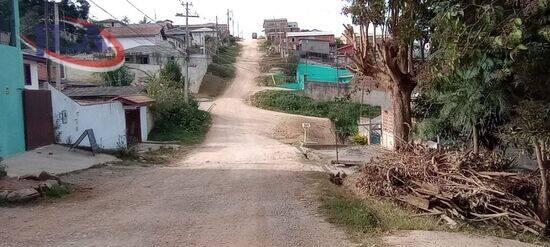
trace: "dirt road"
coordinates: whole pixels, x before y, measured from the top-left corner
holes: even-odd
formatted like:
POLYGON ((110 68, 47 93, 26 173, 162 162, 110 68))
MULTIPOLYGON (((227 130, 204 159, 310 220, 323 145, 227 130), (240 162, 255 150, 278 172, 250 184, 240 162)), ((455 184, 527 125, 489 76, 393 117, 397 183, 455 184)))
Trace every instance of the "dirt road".
POLYGON ((256 43, 247 42, 238 63, 237 77, 224 95, 217 100, 213 112, 213 125, 205 142, 194 150, 174 167, 164 168, 110 168, 94 169, 70 176, 69 180, 84 186, 89 185, 94 187, 90 191, 78 193, 61 200, 20 207, 0 208, 0 246, 345 246, 350 245, 344 234, 316 215, 316 208, 306 183, 308 171, 320 171, 320 167, 304 162, 295 148, 271 138, 271 132, 279 123, 293 116, 265 111, 247 105, 243 100, 259 89, 255 85, 258 55, 256 43))

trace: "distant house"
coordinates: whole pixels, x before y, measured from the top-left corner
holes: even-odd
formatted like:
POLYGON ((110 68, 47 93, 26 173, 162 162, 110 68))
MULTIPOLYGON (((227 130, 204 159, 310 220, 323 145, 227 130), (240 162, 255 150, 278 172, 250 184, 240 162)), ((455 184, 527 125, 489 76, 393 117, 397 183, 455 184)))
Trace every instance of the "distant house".
POLYGON ((318 39, 313 39, 305 38, 300 40, 297 50, 301 57, 312 57, 325 58, 329 58, 334 55, 335 47, 335 43, 326 40, 318 39))
POLYGON ((271 41, 273 41, 277 42, 282 40, 285 38, 286 34, 289 30, 289 26, 288 21, 286 18, 281 18, 279 19, 268 19, 264 20, 263 26, 266 38, 271 41))
POLYGON ((337 49, 336 54, 336 63, 340 65, 341 66, 345 67, 351 64, 352 62, 352 58, 354 51, 354 45, 352 44, 347 44, 337 49))
POLYGON ((336 41, 334 34, 328 32, 316 31, 310 31, 306 32, 290 32, 286 34, 285 43, 287 48, 294 50, 298 50, 301 40, 306 39, 311 40, 326 41, 332 44, 334 43, 335 45, 336 41))
POLYGON ((104 19, 106 20, 102 20, 95 22, 95 24, 105 28, 117 27, 121 27, 125 25, 123 22, 117 20, 111 19, 104 19))
POLYGON ((166 40, 165 32, 165 27, 161 24, 153 23, 155 24, 131 24, 124 26, 116 26, 105 29, 114 36, 118 40, 125 50, 140 46, 147 45, 154 45, 161 42, 166 40))
POLYGON ((300 30, 300 29, 297 22, 288 22, 288 31, 291 32, 299 32, 300 30))
POLYGON ((201 28, 190 31, 192 36, 192 41, 193 45, 204 46, 205 46, 208 38, 216 38, 217 34, 216 30, 209 28, 201 28))

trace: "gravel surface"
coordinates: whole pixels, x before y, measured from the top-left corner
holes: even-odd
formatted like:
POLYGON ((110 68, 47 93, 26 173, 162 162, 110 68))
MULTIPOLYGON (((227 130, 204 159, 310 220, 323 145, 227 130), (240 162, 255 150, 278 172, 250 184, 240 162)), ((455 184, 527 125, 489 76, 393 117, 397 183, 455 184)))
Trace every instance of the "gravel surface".
MULTIPOLYGON (((256 42, 245 42, 242 56, 238 60, 237 76, 224 95, 217 100, 213 112, 213 126, 204 143, 195 149, 175 166, 162 168, 110 167, 89 170, 66 177, 68 181, 78 184, 81 191, 61 200, 40 202, 34 205, 0 208, 0 246, 350 246, 345 234, 316 215, 316 205, 308 186, 309 172, 322 171, 320 167, 304 162, 296 148, 273 139, 269 136, 282 120, 293 116, 258 109, 247 105, 244 100, 257 91, 254 79, 258 74, 257 63, 259 57, 256 42)), ((310 121, 326 121, 314 118, 298 117, 310 121)))

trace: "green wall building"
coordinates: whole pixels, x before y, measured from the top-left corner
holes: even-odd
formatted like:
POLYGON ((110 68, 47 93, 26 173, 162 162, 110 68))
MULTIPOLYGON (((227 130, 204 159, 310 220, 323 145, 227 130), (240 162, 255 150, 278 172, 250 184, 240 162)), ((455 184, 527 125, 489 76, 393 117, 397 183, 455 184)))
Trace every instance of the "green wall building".
POLYGON ((18 0, 8 0, 3 2, 7 4, 0 5, 0 14, 4 17, 0 23, 0 157, 6 158, 25 151, 24 117, 23 116, 23 102, 22 97, 24 85, 23 58, 20 46, 19 37, 19 13, 18 0))

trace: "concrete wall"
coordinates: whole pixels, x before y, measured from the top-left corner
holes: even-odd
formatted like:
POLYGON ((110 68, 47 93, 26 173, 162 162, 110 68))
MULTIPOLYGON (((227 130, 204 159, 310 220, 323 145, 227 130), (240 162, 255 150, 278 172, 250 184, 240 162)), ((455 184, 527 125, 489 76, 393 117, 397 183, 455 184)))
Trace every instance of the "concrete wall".
POLYGON ((346 84, 342 84, 321 82, 313 82, 309 81, 304 83, 304 87, 303 94, 314 99, 325 101, 331 101, 340 94, 351 93, 351 101, 359 103, 364 102, 364 104, 373 105, 373 106, 390 107, 391 105, 391 98, 390 94, 386 92, 379 89, 371 89, 370 92, 367 88, 363 93, 362 89, 353 90, 350 86, 346 84))
POLYGON ((162 42, 163 40, 159 33, 159 35, 158 36, 152 37, 142 37, 122 38, 117 38, 117 39, 125 50, 140 46, 149 45, 155 45, 155 42, 162 42))
POLYGON ((306 40, 301 40, 300 47, 300 52, 304 53, 307 52, 314 53, 325 54, 329 55, 331 52, 330 46, 330 42, 328 41, 313 40, 309 40, 305 39, 306 40))
POLYGON ((148 106, 142 106, 144 107, 140 107, 140 113, 141 133, 142 141, 144 142, 148 140, 148 135, 152 130, 154 127, 154 120, 153 115, 151 111, 148 106))
MULTIPOLYGON (((62 144, 73 144, 86 129, 93 129, 98 145, 104 149, 117 149, 127 147, 125 113, 122 103, 118 102, 111 102, 99 104, 87 105, 82 105, 62 93, 53 87, 48 87, 52 92, 53 118, 56 130, 57 141, 62 144)), ((82 142, 81 146, 89 147, 90 145, 87 138, 82 142)))
MULTIPOLYGON (((191 55, 189 72, 190 82, 190 93, 198 93, 203 79, 208 69, 208 65, 210 64, 211 60, 207 55, 194 54, 196 55, 191 55)), ((182 71, 185 76, 185 66, 182 71)))
POLYGON ((87 71, 80 70, 74 69, 66 66, 64 67, 65 73, 65 79, 69 81, 83 82, 92 83, 99 85, 101 85, 104 83, 99 74, 87 71))
MULTIPOLYGON (((25 143, 22 92, 24 85, 23 58, 18 39, 16 39, 13 46, 0 44, 0 129, 0 157, 6 158, 25 151, 25 143)), ((8 0, 13 2, 13 30, 1 30, 10 32, 13 36, 11 37, 19 37, 19 14, 18 1, 14 0, 8 0)))

